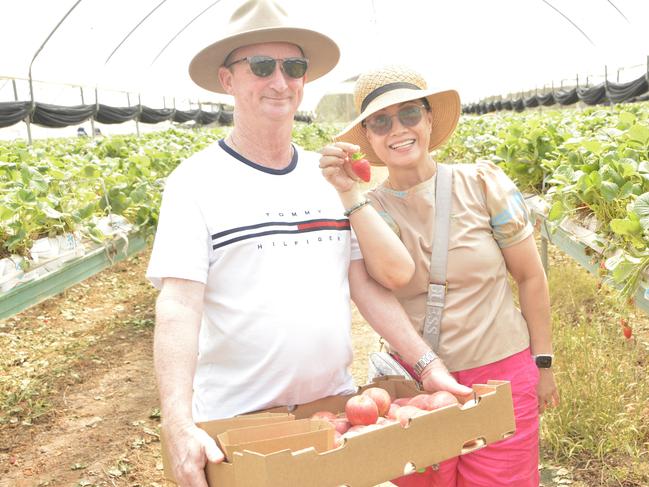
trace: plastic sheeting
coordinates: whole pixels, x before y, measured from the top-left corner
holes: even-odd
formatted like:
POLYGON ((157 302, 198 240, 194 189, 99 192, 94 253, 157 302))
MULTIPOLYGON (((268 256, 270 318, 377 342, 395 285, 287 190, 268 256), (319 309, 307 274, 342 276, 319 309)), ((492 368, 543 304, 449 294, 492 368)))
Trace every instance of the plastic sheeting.
MULTIPOLYGON (((547 0, 580 27, 581 32, 544 2, 513 0, 455 0, 451 1, 393 0, 281 0, 298 25, 316 28, 330 35, 341 45, 342 57, 336 70, 307 86, 301 110, 311 110, 330 88, 376 64, 395 63, 409 64, 423 73, 435 89, 457 88, 465 103, 492 96, 531 90, 566 78, 600 76, 594 83, 601 83, 605 65, 609 65, 609 79, 622 84, 638 77, 644 68, 629 68, 644 64, 649 50, 649 2, 642 0, 547 0)), ((35 80, 68 83, 98 89, 98 99, 79 101, 78 89, 58 89, 37 92, 34 101, 65 106, 90 103, 118 106, 125 103, 124 95, 119 102, 109 99, 109 90, 142 94, 144 105, 163 110, 162 96, 176 97, 179 110, 181 98, 227 104, 232 100, 203 91, 190 81, 186 70, 191 57, 223 31, 233 10, 242 2, 238 0, 82 0, 35 58, 31 71, 35 80)), ((30 62, 52 30, 76 0, 22 0, 0 3, 4 27, 0 31, 0 77, 28 78, 30 62)), ((0 103, 31 100, 23 87, 16 101, 10 85, 4 86, 0 78, 0 103)))
POLYGON ((649 97, 649 75, 644 75, 639 78, 630 82, 621 84, 609 82, 601 83, 592 87, 577 87, 570 89, 560 90, 538 95, 534 95, 526 98, 521 97, 513 99, 476 103, 463 106, 463 113, 480 114, 503 110, 513 110, 520 111, 526 108, 541 106, 551 106, 555 104, 566 106, 581 102, 587 105, 592 105, 616 103, 646 101, 649 97))

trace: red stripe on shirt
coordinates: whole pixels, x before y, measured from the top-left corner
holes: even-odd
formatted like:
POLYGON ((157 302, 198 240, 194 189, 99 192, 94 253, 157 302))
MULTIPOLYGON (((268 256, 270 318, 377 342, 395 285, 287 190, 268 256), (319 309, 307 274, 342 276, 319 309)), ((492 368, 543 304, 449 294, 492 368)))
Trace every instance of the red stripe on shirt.
POLYGON ((324 222, 320 221, 313 222, 303 223, 297 225, 298 230, 304 230, 316 228, 320 228, 324 229, 329 228, 350 228, 349 221, 328 221, 324 222))

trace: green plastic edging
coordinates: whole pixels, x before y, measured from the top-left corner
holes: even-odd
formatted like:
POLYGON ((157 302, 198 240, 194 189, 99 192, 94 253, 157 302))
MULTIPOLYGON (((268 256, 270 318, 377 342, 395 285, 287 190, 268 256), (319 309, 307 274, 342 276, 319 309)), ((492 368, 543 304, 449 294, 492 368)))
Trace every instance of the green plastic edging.
POLYGON ((106 246, 99 247, 80 257, 66 263, 59 269, 30 281, 18 285, 0 296, 0 320, 16 314, 25 309, 43 301, 50 297, 60 293, 72 286, 111 266, 115 263, 121 261, 138 253, 146 247, 146 241, 140 234, 129 235, 128 244, 122 239, 117 240, 106 246))
MULTIPOLYGON (((566 253, 593 275, 599 276, 599 262, 602 258, 594 259, 595 255, 599 256, 599 253, 577 240, 569 233, 558 226, 553 226, 549 231, 544 215, 533 211, 533 216, 541 222, 540 231, 542 237, 566 253)), ((634 305, 649 314, 649 301, 645 296, 645 289, 640 285, 633 296, 634 305)), ((622 287, 606 276, 602 279, 605 284, 618 289, 622 287)))

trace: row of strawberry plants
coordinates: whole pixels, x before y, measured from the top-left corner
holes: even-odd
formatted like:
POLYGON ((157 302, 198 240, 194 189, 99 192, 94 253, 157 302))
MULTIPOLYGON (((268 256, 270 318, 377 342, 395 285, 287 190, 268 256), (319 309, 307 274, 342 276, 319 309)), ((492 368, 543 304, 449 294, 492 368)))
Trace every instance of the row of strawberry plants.
POLYGON ((139 138, 135 136, 118 136, 93 140, 82 138, 36 140, 31 147, 23 141, 0 142, 0 258, 15 255, 29 257, 29 251, 35 239, 76 232, 100 242, 106 237, 96 223, 105 215, 121 215, 137 230, 146 233, 155 228, 162 186, 165 178, 176 165, 190 154, 222 135, 219 130, 204 131, 174 130, 148 134, 139 138))
POLYGON ((615 282, 623 286, 622 292, 626 296, 633 294, 642 275, 649 266, 649 104, 635 104, 577 110, 527 112, 523 114, 501 114, 463 118, 453 138, 437 155, 440 160, 451 162, 473 162, 479 159, 488 159, 500 165, 524 192, 542 194, 550 206, 548 217, 549 222, 560 222, 566 217, 594 228, 604 251, 602 257, 603 268, 610 273, 615 282))

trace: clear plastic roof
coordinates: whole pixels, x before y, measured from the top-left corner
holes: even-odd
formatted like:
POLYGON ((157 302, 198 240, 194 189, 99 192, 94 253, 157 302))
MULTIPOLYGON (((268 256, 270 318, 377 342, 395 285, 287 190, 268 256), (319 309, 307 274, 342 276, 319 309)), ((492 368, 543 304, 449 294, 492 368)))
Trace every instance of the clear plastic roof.
MULTIPOLYGON (((342 55, 339 65, 328 75, 308 85, 302 109, 312 109, 324 92, 334 90, 342 81, 371 66, 391 62, 408 64, 421 71, 434 87, 458 89, 464 102, 471 102, 487 96, 533 89, 573 82, 578 74, 581 82, 602 83, 606 64, 610 81, 629 81, 646 72, 649 52, 649 0, 278 0, 300 25, 322 31, 340 43, 342 55)), ((231 101, 195 87, 187 73, 188 62, 199 49, 214 41, 241 0, 7 0, 0 2, 4 20, 0 35, 0 77, 27 78, 33 57, 59 22, 71 11, 34 60, 32 68, 33 80, 48 81, 48 85, 36 84, 35 100, 61 104, 70 103, 63 87, 52 89, 54 82, 98 88, 101 103, 126 105, 125 91, 152 106, 170 105, 170 97, 207 101, 231 101), (120 95, 119 103, 109 99, 120 95)), ((4 79, 0 79, 0 101, 13 101, 14 95, 4 79)), ((24 83, 18 87, 19 99, 30 99, 24 83)), ((72 103, 80 103, 78 87, 72 103)), ((94 102, 94 94, 86 94, 94 102)))

